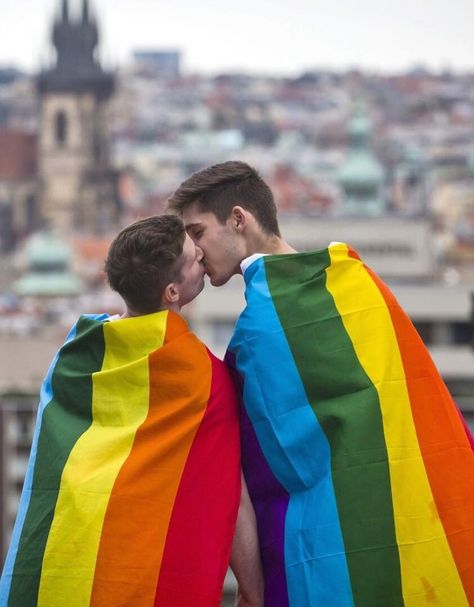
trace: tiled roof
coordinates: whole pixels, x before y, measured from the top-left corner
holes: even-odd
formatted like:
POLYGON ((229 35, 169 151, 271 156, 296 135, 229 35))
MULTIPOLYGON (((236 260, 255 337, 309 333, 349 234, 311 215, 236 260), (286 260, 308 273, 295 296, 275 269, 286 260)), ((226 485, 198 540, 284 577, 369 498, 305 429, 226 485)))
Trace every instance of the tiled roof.
POLYGON ((26 179, 36 176, 37 168, 36 158, 37 156, 37 136, 19 131, 9 130, 0 130, 0 180, 13 180, 26 179))

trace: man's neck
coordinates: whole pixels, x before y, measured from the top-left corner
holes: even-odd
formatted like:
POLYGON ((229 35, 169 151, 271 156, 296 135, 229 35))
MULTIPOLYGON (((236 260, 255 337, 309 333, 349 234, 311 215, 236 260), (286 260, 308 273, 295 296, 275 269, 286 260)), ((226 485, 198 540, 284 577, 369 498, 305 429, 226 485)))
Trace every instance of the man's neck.
POLYGON ((137 317, 157 312, 163 311, 167 309, 172 310, 179 313, 180 309, 179 305, 173 305, 173 304, 168 306, 164 306, 158 309, 153 312, 147 312, 145 313, 136 311, 129 307, 127 307, 125 313, 121 315, 122 319, 126 318, 130 318, 137 317))
POLYGON ((262 253, 274 255, 279 254, 290 254, 298 252, 281 238, 274 235, 269 236, 265 235, 260 235, 249 243, 248 249, 248 256, 257 253, 262 253))

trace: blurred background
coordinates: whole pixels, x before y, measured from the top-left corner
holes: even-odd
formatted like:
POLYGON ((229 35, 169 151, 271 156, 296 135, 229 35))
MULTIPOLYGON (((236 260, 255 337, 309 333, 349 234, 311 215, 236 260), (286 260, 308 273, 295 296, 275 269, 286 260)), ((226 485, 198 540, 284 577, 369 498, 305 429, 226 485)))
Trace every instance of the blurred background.
MULTIPOLYGON (((236 158, 255 165, 274 190, 284 237, 298 250, 324 249, 331 240, 349 242, 388 283, 413 320, 472 429, 474 422, 473 294, 474 290, 474 58, 470 47, 474 2, 461 0, 434 0, 424 8, 404 0, 384 6, 373 0, 339 3, 323 1, 195 3, 178 0, 162 4, 148 0, 1 0, 0 17, 0 555, 7 549, 31 442, 40 383, 57 348, 80 313, 122 312, 120 300, 104 286, 103 263, 110 242, 119 229, 137 218, 162 212, 169 196, 184 178, 204 166, 236 158)), ((186 308, 186 316, 200 337, 222 356, 243 303, 242 280, 238 276, 222 289, 206 286, 204 294, 186 308)))

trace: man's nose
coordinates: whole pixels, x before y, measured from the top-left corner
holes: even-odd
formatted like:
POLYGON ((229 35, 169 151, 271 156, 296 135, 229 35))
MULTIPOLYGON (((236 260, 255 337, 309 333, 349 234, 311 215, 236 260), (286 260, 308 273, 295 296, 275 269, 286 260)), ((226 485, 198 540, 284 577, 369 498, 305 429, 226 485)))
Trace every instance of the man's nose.
POLYGON ((196 247, 197 258, 199 262, 203 260, 204 254, 202 250, 199 246, 195 245, 196 247))

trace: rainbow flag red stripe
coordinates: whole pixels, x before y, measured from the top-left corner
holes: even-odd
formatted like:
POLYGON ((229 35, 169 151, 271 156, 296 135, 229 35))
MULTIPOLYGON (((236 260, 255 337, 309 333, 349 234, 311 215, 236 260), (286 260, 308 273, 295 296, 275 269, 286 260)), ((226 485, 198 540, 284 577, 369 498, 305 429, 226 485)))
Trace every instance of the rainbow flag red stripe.
POLYGON ((448 607, 474 605, 474 454, 459 412, 414 327, 385 284, 344 244, 335 244, 319 252, 260 257, 245 270, 247 306, 239 318, 229 351, 242 378, 245 412, 242 422, 243 464, 258 520, 265 576, 266 607, 358 606, 362 607, 439 605, 448 607))
POLYGON ((167 311, 140 317, 109 321, 108 317, 81 317, 53 362, 43 386, 32 452, 18 515, 0 586, 0 604, 7 606, 90 606, 105 607, 198 606, 220 605, 223 581, 227 567, 240 493, 240 455, 237 404, 228 371, 188 329, 182 317, 167 311))

